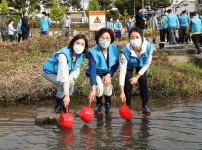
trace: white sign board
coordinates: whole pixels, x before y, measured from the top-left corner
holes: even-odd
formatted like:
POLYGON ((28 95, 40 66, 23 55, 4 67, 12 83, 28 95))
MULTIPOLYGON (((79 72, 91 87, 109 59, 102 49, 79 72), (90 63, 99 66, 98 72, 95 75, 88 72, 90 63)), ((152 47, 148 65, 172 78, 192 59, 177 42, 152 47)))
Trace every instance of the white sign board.
POLYGON ((89 30, 92 31, 97 31, 102 28, 106 27, 106 15, 105 11, 89 11, 89 30))

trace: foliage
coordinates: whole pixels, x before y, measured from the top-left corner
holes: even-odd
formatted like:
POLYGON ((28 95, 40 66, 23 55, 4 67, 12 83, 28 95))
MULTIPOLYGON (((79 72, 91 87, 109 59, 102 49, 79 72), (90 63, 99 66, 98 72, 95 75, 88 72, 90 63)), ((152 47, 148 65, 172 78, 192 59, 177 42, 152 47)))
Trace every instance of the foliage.
POLYGON ((7 0, 2 0, 2 2, 0 4, 0 13, 4 14, 8 14, 9 13, 9 9, 7 0))
POLYGON ((124 13, 123 18, 124 20, 122 21, 127 22, 129 17, 127 10, 125 8, 123 15, 124 13))
POLYGON ((89 3, 88 7, 85 11, 86 14, 89 15, 89 11, 101 10, 100 9, 100 8, 98 0, 90 0, 89 3))
POLYGON ((64 5, 70 7, 74 8, 72 9, 75 10, 80 10, 81 8, 81 3, 80 2, 82 1, 78 0, 63 0, 61 1, 62 5, 64 5))
POLYGON ((119 12, 116 10, 109 10, 111 11, 107 11, 106 17, 108 21, 111 17, 115 20, 118 18, 119 18, 119 12))
POLYGON ((99 6, 100 4, 100 9, 103 10, 110 10, 112 8, 111 3, 112 5, 112 1, 110 0, 98 0, 99 6))
POLYGON ((53 6, 51 7, 50 14, 50 18, 55 21, 61 21, 64 15, 65 9, 66 11, 65 7, 59 5, 59 4, 58 0, 53 0, 53 6))

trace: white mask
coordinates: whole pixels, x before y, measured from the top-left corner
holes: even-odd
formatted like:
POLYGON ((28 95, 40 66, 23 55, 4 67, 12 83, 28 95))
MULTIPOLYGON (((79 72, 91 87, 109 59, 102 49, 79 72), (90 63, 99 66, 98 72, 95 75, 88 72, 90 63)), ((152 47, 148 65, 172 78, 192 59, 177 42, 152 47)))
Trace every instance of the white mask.
POLYGON ((84 50, 84 46, 76 44, 76 45, 73 46, 73 49, 76 54, 81 54, 84 50))
POLYGON ((132 46, 132 47, 136 48, 140 47, 142 43, 142 39, 132 39, 131 38, 130 43, 132 46))

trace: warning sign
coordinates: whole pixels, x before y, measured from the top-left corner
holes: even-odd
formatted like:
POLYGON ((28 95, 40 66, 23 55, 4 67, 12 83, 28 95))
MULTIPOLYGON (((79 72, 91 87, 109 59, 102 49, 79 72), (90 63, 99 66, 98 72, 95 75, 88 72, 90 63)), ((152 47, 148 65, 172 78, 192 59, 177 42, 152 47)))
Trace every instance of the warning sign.
POLYGON ((94 22, 95 23, 101 23, 101 21, 98 16, 97 16, 94 22))
POLYGON ((97 31, 102 28, 105 27, 106 27, 106 15, 105 11, 90 11, 89 14, 89 27, 90 31, 97 31))

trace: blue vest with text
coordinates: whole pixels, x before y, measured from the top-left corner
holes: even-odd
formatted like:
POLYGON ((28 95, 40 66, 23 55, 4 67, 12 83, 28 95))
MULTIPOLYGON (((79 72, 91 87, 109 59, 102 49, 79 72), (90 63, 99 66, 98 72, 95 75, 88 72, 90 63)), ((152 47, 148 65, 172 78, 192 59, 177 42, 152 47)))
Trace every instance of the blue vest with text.
POLYGON ((167 15, 168 19, 168 27, 177 27, 178 26, 177 21, 178 18, 177 18, 176 14, 173 14, 171 13, 167 15))
POLYGON ((191 28, 192 32, 199 32, 200 34, 202 26, 202 25, 201 21, 202 22, 200 18, 197 16, 196 16, 192 18, 191 21, 191 28))
MULTIPOLYGON (((101 76, 107 73, 111 68, 113 66, 118 62, 119 57, 118 46, 115 44, 110 44, 110 46, 108 48, 108 58, 109 62, 108 66, 107 63, 102 51, 100 48, 98 44, 97 44, 86 54, 86 58, 89 59, 89 55, 93 55, 92 56, 96 63, 96 74, 99 76, 101 76)), ((86 75, 88 76, 90 75, 89 64, 88 64, 86 68, 86 75)))
POLYGON ((84 54, 81 54, 77 55, 76 61, 73 67, 72 56, 72 50, 68 49, 70 48, 65 47, 56 52, 46 61, 45 62, 43 66, 43 70, 48 74, 57 74, 58 72, 58 63, 59 63, 57 58, 59 54, 64 54, 66 56, 67 60, 69 74, 71 74, 73 72, 80 66, 84 59, 84 54))
POLYGON ((179 17, 180 25, 181 26, 188 26, 189 24, 189 16, 185 14, 184 14, 179 17))
POLYGON ((150 55, 151 47, 151 43, 148 42, 147 45, 146 52, 140 55, 139 59, 136 57, 131 56, 131 52, 129 51, 127 47, 124 47, 121 51, 125 56, 128 61, 127 65, 127 69, 133 69, 135 67, 140 67, 144 66, 147 60, 149 55, 150 55))

